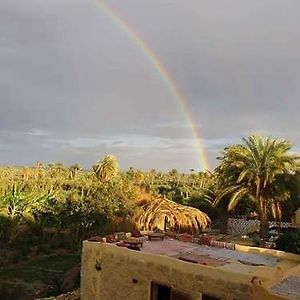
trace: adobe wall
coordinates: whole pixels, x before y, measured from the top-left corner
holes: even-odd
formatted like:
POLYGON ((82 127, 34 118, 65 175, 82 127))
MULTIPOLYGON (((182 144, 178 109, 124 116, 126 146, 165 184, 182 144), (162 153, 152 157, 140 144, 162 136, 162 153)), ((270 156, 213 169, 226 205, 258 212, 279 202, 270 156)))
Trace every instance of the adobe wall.
POLYGON ((150 289, 151 281, 172 286, 172 287, 188 294, 195 300, 201 299, 201 293, 208 294, 226 300, 250 300, 252 291, 251 276, 250 274, 235 273, 209 266, 197 265, 185 262, 175 259, 169 257, 134 251, 111 245, 108 244, 84 241, 83 245, 81 279, 81 300, 118 300, 122 299, 131 300, 150 300, 150 289))

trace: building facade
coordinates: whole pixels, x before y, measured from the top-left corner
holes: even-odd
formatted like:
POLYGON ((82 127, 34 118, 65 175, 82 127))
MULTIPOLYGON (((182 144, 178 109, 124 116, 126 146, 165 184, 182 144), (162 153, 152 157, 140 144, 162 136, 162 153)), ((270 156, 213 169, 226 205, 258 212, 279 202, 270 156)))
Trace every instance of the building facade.
POLYGON ((111 244, 99 242, 84 241, 83 246, 81 274, 81 300, 117 300, 121 299, 130 300, 229 300, 265 300, 272 299, 277 300, 300 299, 297 288, 300 287, 300 260, 299 256, 283 252, 237 245, 235 250, 217 249, 192 243, 185 243, 170 238, 163 241, 145 241, 140 252, 111 244), (290 282, 284 283, 290 279, 297 281, 290 289, 290 282))

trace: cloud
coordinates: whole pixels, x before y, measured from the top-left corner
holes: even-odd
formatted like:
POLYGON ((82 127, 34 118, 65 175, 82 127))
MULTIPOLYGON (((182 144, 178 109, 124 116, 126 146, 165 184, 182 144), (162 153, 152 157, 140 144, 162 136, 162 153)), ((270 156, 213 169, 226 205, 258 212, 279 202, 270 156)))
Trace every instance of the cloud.
POLYGON ((39 129, 32 129, 26 132, 27 135, 36 136, 46 136, 50 135, 50 132, 45 130, 39 129))
MULTIPOLYGON (((134 166, 142 168, 172 169, 187 170, 192 167, 197 168, 197 153, 188 117, 142 49, 93 1, 67 0, 55 0, 49 1, 29 0, 22 2, 15 0, 1 0, 0 7, 0 160, 2 164, 31 164, 38 160, 76 162, 88 167, 102 155, 113 152, 119 157, 122 167, 134 166)), ((107 2, 119 10, 123 16, 157 55, 176 82, 177 86, 186 97, 189 109, 212 166, 216 164, 215 158, 228 143, 240 141, 242 137, 254 132, 289 138, 298 150, 300 137, 299 99, 300 55, 299 29, 300 1, 260 0, 247 1, 231 0, 219 2, 197 0, 181 1, 111 0, 107 2)))

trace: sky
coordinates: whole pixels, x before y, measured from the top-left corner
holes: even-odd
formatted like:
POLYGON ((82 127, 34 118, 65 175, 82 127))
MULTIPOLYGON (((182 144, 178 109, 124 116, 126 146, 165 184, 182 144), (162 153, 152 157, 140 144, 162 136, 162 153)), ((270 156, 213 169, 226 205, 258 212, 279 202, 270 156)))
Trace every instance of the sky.
POLYGON ((106 1, 139 35, 152 50, 175 80, 178 88, 187 100, 194 127, 198 130, 207 163, 199 162, 199 157, 190 123, 185 112, 143 50, 102 7, 97 0, 0 0, 0 164, 19 165, 33 165, 36 161, 51 162, 62 162, 67 165, 79 163, 85 168, 89 168, 105 154, 115 154, 123 170, 129 167, 148 169, 169 170, 175 168, 186 173, 190 169, 200 170, 205 167, 212 170, 218 163, 216 159, 227 145, 240 142, 242 138, 254 133, 288 139, 293 143, 293 151, 300 151, 300 0, 224 0, 220 1, 200 0, 112 0, 106 1))

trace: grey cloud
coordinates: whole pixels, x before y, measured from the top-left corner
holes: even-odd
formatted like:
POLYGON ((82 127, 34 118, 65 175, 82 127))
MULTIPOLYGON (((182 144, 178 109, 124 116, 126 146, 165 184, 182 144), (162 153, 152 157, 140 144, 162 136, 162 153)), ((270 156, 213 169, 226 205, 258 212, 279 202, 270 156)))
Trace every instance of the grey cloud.
MULTIPOLYGON (((2 0, 0 4, 0 163, 27 164, 37 160, 75 162, 89 166, 102 155, 112 152, 118 155, 123 168, 130 166, 163 169, 177 168, 187 170, 197 164, 197 154, 192 140, 193 135, 180 105, 142 51, 95 1, 67 0, 36 1, 2 0)), ((193 0, 184 1, 178 0, 111 0, 107 2, 120 11, 123 16, 145 40, 163 62, 176 81, 183 94, 187 96, 190 110, 212 166, 216 164, 215 158, 227 143, 238 141, 247 134, 256 132, 290 139, 295 145, 294 150, 299 149, 300 107, 300 86, 298 82, 300 75, 300 30, 298 25, 300 17, 300 2, 296 0, 285 1, 277 0, 244 1, 234 0, 215 1, 193 0)))

